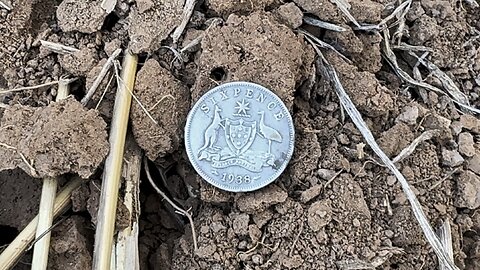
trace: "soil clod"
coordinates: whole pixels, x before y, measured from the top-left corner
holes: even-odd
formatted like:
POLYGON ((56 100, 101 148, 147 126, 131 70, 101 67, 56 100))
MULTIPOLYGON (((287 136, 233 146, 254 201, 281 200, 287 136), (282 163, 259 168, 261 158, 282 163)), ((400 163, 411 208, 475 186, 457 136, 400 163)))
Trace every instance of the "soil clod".
POLYGON ((67 173, 76 173, 83 178, 87 178, 94 173, 97 168, 104 159, 108 151, 106 124, 95 111, 86 109, 71 97, 63 101, 53 103, 45 108, 32 108, 19 105, 12 106, 4 112, 1 122, 0 142, 11 147, 2 147, 1 151, 0 168, 4 170, 19 167, 34 177, 55 177, 67 173), (26 165, 26 161, 32 163, 26 165), (21 158, 23 154, 25 159, 21 158))

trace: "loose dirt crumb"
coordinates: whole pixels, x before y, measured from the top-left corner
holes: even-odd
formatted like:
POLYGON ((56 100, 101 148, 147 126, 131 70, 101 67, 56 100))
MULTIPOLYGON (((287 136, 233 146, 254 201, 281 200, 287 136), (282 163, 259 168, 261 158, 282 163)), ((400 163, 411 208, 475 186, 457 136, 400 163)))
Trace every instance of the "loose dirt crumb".
POLYGON ((480 176, 479 176, 472 172, 467 170, 460 175, 457 180, 457 193, 455 199, 455 207, 474 209, 480 207, 480 176))
POLYGON ((167 38, 170 33, 180 21, 180 17, 183 10, 183 5, 184 1, 178 0, 169 1, 153 0, 153 7, 147 9, 141 5, 138 7, 133 6, 129 14, 130 25, 128 31, 130 38, 130 42, 129 47, 133 53, 149 52, 150 53, 159 49, 161 45, 161 41, 167 38))
POLYGON ((98 1, 90 0, 65 0, 58 6, 57 13, 57 18, 59 26, 64 32, 77 31, 85 33, 93 33, 100 30, 104 20, 107 15, 98 1))
POLYGON ((436 22, 436 20, 426 15, 422 15, 419 19, 415 20, 414 24, 411 30, 410 42, 415 45, 422 45, 426 42, 436 37, 439 33, 439 27, 436 22))
POLYGON ((331 44, 335 44, 336 47, 343 53, 349 56, 355 54, 359 54, 363 51, 364 47, 363 43, 357 36, 350 27, 344 26, 347 30, 343 32, 326 31, 325 36, 325 41, 331 44))
POLYGON ((300 200, 303 202, 301 203, 306 203, 308 202, 320 194, 322 190, 322 185, 315 185, 302 192, 301 195, 300 200))
POLYGON ((331 1, 327 0, 295 0, 294 2, 301 8, 307 12, 312 14, 316 16, 321 20, 331 22, 336 24, 343 23, 343 18, 341 12, 331 1))
POLYGON ((331 221, 332 217, 332 210, 330 204, 331 204, 330 200, 322 200, 313 203, 308 210, 308 224, 310 227, 314 232, 318 231, 325 226, 331 221))
POLYGON ((413 126, 417 124, 417 120, 419 116, 419 110, 417 106, 405 106, 402 111, 402 112, 395 120, 396 123, 402 122, 408 125, 413 126))
POLYGON ((380 47, 381 41, 383 40, 380 34, 378 33, 364 34, 366 33, 357 33, 357 37, 362 41, 363 45, 363 50, 359 53, 352 53, 352 59, 360 71, 367 71, 372 73, 376 73, 381 70, 382 64, 382 59, 380 47))
POLYGON ((33 108, 17 105, 13 106, 5 111, 1 121, 0 142, 15 148, 17 150, 0 147, 0 168, 4 170, 19 167, 31 175, 37 177, 53 177, 68 173, 76 173, 83 178, 87 178, 92 175, 108 153, 108 148, 106 124, 94 110, 87 110, 78 102, 71 98, 59 102, 55 102, 44 108, 33 108), (20 156, 20 152, 29 161, 36 172, 32 172, 20 156))
POLYGON ((410 129, 405 123, 399 123, 394 126, 388 130, 384 132, 378 140, 378 144, 388 157, 393 157, 397 155, 414 140, 414 136, 410 129))
POLYGON ((381 19, 382 11, 384 10, 384 6, 382 4, 369 0, 353 0, 349 2, 351 6, 351 13, 354 18, 359 22, 370 23, 378 23, 381 19))
POLYGON ((474 172, 479 175, 480 175, 480 151, 477 151, 475 155, 469 160, 468 169, 474 172))
POLYGON ((138 73, 135 86, 135 94, 140 101, 158 123, 157 125, 147 116, 138 103, 134 103, 132 107, 132 129, 136 140, 140 147, 145 150, 148 157, 153 160, 160 156, 162 157, 177 150, 182 141, 181 132, 190 106, 188 89, 167 70, 161 67, 159 63, 154 59, 150 59, 145 63, 143 67, 138 73))
POLYGON ((476 152, 474 138, 471 134, 467 132, 463 132, 458 135, 458 146, 459 152, 463 155, 467 157, 471 157, 475 155, 475 150, 476 152))
POLYGON ((276 185, 272 184, 267 187, 257 191, 240 195, 237 199, 237 206, 240 211, 248 213, 252 213, 262 211, 271 206, 278 203, 285 201, 287 197, 287 193, 276 185))
POLYGON ((91 269, 92 257, 90 251, 92 244, 93 231, 88 231, 89 223, 85 218, 78 216, 72 216, 64 221, 56 228, 52 232, 52 236, 49 260, 49 269, 67 269, 78 270, 91 269))
POLYGON ((275 21, 269 13, 257 12, 247 16, 230 15, 224 26, 215 26, 206 31, 202 44, 202 52, 198 64, 199 69, 197 75, 197 79, 192 90, 192 101, 195 101, 209 89, 221 83, 240 80, 258 83, 268 88, 278 95, 286 104, 290 108, 293 102, 293 95, 296 85, 304 80, 313 60, 313 52, 300 37, 295 36, 291 30, 275 21))
POLYGON ((62 67, 73 75, 85 77, 98 63, 97 53, 95 49, 85 47, 81 49, 77 52, 73 54, 67 54, 59 57, 59 61, 62 67))
POLYGON ((274 14, 279 20, 281 22, 293 29, 295 29, 301 26, 303 22, 303 14, 301 10, 292 2, 280 6, 280 7, 274 11, 274 14))
POLYGON ((246 14, 255 11, 263 10, 267 7, 279 2, 281 1, 276 0, 239 0, 241 1, 235 0, 209 0, 205 2, 207 3, 207 7, 217 14, 226 17, 231 14, 235 13, 242 14, 246 14))
POLYGON ((442 151, 442 164, 451 167, 456 167, 462 165, 464 161, 464 158, 461 156, 457 150, 450 150, 443 148, 442 151))
POLYGON ((397 246, 422 245, 426 243, 426 241, 420 228, 415 222, 411 222, 415 219, 409 206, 398 206, 393 211, 393 216, 391 222, 392 227, 390 228, 395 232, 397 232, 392 240, 393 244, 397 246))

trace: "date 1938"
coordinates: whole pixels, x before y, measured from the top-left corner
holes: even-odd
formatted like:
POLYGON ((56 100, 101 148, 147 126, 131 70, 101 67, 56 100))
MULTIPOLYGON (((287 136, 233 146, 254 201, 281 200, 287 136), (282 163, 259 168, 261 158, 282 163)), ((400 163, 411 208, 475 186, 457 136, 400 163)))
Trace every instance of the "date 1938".
POLYGON ((222 181, 228 183, 244 184, 248 184, 252 182, 254 178, 247 174, 248 175, 237 175, 229 173, 224 173, 222 177, 222 181))

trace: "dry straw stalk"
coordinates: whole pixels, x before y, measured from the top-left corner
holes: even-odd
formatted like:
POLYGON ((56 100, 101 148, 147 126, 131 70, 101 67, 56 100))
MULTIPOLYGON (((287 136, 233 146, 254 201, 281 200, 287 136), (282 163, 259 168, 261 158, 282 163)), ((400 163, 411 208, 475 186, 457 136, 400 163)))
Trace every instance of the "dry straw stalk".
MULTIPOLYGON (((13 268, 15 264, 28 247, 33 241, 35 237, 36 228, 39 220, 38 214, 20 233, 0 255, 0 265, 1 269, 9 269, 13 268)), ((55 200, 53 211, 54 218, 57 217, 66 210, 70 206, 71 202, 70 198, 74 190, 75 190, 82 184, 83 180, 78 177, 76 177, 68 183, 58 195, 55 200)))
POLYGON ((110 151, 105 163, 104 174, 102 186, 95 238, 93 265, 93 269, 109 270, 110 268, 116 217, 116 212, 122 169, 122 165, 129 115, 132 97, 129 89, 133 89, 135 79, 138 57, 130 53, 126 53, 124 58, 123 67, 121 75, 122 79, 118 86, 111 125, 110 136, 110 151))

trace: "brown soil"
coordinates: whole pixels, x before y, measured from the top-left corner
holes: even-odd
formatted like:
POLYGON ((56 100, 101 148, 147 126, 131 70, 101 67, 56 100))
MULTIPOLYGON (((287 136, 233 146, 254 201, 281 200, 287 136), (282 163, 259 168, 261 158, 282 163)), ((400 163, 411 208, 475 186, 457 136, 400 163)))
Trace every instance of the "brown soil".
MULTIPOLYGON (((134 92, 154 121, 150 119, 136 101, 132 101, 130 133, 151 162, 152 173, 158 184, 174 202, 193 213, 199 248, 195 253, 189 223, 154 192, 142 172, 139 247, 141 269, 372 269, 439 269, 436 258, 414 218, 408 201, 395 177, 385 168, 377 164, 377 159, 349 118, 345 116, 329 83, 319 74, 314 52, 296 28, 303 28, 330 44, 352 61, 347 62, 336 54, 323 49, 325 57, 335 68, 343 85, 385 153, 392 159, 424 131, 436 131, 433 138, 421 143, 411 155, 396 164, 411 185, 433 227, 438 228, 445 218, 451 222, 455 263, 460 269, 475 270, 480 263, 480 118, 460 111, 445 97, 406 86, 382 57, 382 34, 355 30, 335 4, 327 0, 267 0, 235 1, 208 0, 198 2, 184 36, 174 45, 169 35, 180 21, 184 1, 137 0, 119 1, 112 14, 105 14, 98 1, 63 0, 56 6, 47 0, 12 0, 13 11, 0 10, 0 88, 31 86, 57 80, 63 75, 74 75, 80 79, 72 85, 73 97, 58 103, 54 102, 57 86, 0 95, 9 108, 1 109, 0 136, 0 210, 0 247, 10 242, 37 213, 41 181, 32 177, 78 174, 89 179, 72 197, 72 208, 53 231, 49 269, 91 269, 93 242, 101 183, 102 163, 108 151, 107 134, 115 97, 116 83, 114 78, 96 112, 96 107, 113 73, 109 73, 85 109, 77 102, 93 82, 109 55, 118 48, 129 48, 139 55, 140 62, 134 92), (186 158, 183 145, 183 127, 188 110, 201 95, 219 83, 246 80, 264 85, 280 96, 290 109, 296 128, 295 152, 288 168, 275 183, 255 192, 236 194, 215 189, 197 175, 186 158), (303 13, 347 28, 346 32, 334 32, 301 24, 303 13), (40 39, 56 42, 79 49, 74 55, 59 55, 40 47, 40 39), (179 51, 197 37, 203 37, 201 43, 175 56, 172 50, 179 51)), ((403 43, 430 47, 432 51, 428 58, 451 77, 473 106, 480 107, 480 22, 479 11, 462 2, 415 0, 407 15, 403 43)), ((390 0, 349 0, 350 12, 361 23, 376 23, 392 12, 390 0)), ((400 66, 410 72, 415 63, 406 53, 395 50, 400 66)), ((442 82, 420 69, 425 82, 442 88, 442 82)), ((17 269, 30 268, 28 254, 17 264, 17 269)), ((124 226, 124 207, 119 207, 117 228, 124 226)))
POLYGON ((34 177, 53 177, 62 175, 66 173, 75 173, 84 178, 90 177, 107 155, 108 151, 106 124, 98 115, 96 111, 86 109, 78 102, 72 98, 63 101, 52 103, 48 106, 43 108, 33 108, 20 105, 15 105, 5 110, 0 123, 0 141, 4 144, 1 152, 0 170, 7 170, 19 167, 34 177))

